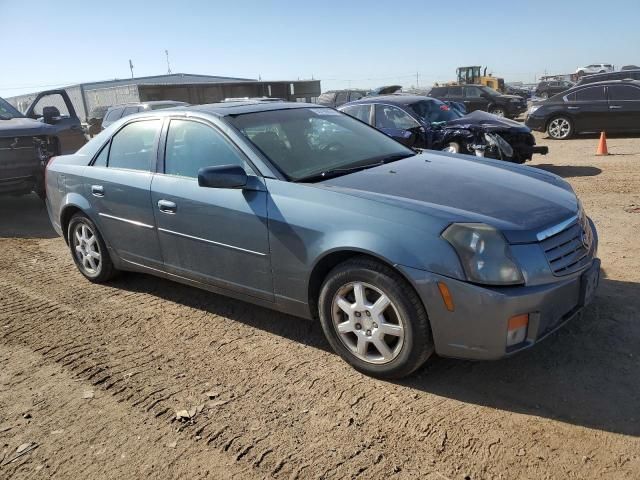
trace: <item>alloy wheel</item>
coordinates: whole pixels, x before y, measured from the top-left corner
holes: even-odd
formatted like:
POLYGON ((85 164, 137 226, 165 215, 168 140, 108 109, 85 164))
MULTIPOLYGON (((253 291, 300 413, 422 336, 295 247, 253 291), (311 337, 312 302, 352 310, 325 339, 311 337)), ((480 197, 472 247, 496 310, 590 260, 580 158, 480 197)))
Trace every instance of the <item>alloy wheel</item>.
POLYGON ((82 222, 78 222, 74 228, 73 235, 73 243, 75 254, 80 266, 89 276, 99 276, 102 265, 101 259, 102 259, 99 243, 96 235, 90 226, 82 222))
POLYGON ((551 136, 556 139, 562 139, 567 138, 571 130, 571 126, 569 121, 564 118, 557 118, 553 119, 549 125, 548 131, 551 136))
POLYGON ((505 114, 504 110, 500 108, 495 108, 497 109, 494 109, 490 112, 493 114, 500 117, 504 117, 505 115, 505 114))
POLYGON ((358 358, 371 364, 383 364, 392 361, 399 355, 405 340, 405 329, 404 322, 388 295, 378 288, 365 282, 353 282, 345 285, 339 289, 333 299, 332 306, 332 317, 333 325, 341 342, 358 358))

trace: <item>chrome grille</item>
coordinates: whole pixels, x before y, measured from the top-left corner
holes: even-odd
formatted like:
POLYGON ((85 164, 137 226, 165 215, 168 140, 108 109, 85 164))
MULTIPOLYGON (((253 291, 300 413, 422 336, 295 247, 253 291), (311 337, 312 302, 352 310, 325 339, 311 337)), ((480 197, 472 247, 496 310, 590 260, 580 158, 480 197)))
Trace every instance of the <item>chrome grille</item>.
POLYGON ((590 263, 591 257, 591 250, 593 239, 592 231, 586 215, 581 211, 577 219, 563 230, 545 239, 540 242, 553 274, 558 276, 567 275, 580 270, 590 263))

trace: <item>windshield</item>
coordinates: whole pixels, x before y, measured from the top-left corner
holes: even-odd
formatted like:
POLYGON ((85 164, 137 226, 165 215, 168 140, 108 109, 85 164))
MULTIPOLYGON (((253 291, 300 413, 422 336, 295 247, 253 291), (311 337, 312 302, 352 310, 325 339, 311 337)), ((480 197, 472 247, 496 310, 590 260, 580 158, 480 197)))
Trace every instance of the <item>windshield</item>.
POLYGON ((0 116, 6 119, 17 118, 23 118, 24 116, 16 109, 4 99, 0 98, 0 116))
POLYGON ((462 116, 459 112, 451 108, 443 102, 436 100, 421 100, 409 105, 409 106, 419 118, 428 123, 444 122, 456 119, 462 116))
POLYGON ((244 114, 227 118, 233 125, 269 158, 274 165, 290 180, 294 181, 317 175, 330 170, 354 168, 368 165, 396 156, 412 156, 414 152, 377 130, 345 114, 329 108, 296 108, 244 114))

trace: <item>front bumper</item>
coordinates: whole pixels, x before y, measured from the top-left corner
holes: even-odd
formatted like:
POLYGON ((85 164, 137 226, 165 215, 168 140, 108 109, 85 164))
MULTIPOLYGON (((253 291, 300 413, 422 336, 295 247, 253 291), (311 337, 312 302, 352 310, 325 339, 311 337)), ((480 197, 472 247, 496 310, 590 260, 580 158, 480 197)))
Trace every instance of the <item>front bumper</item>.
POLYGON ((543 117, 539 117, 532 115, 528 115, 525 121, 525 125, 531 129, 537 131, 545 132, 546 127, 545 120, 543 117))
POLYGON ((516 117, 527 111, 527 107, 526 103, 522 104, 510 104, 506 106, 506 112, 508 116, 516 117))
POLYGON ((579 275, 544 285, 494 288, 481 286, 402 266, 403 271, 413 282, 427 309, 437 353, 442 356, 479 360, 497 359, 509 356, 534 345, 580 314, 591 298, 594 289, 593 280, 599 281, 600 259, 594 258, 590 266, 579 275), (519 344, 508 347, 506 343, 509 317, 529 313, 529 323, 525 340, 519 344), (447 310, 437 286, 437 282, 444 282, 450 291, 455 307, 453 312, 447 310), (590 277, 589 294, 585 299, 585 287, 590 277))

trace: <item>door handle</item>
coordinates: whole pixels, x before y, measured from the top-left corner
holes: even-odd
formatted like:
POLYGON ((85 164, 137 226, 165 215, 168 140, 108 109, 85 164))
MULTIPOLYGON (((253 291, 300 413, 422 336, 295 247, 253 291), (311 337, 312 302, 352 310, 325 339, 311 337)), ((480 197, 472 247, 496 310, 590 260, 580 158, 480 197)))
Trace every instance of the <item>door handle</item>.
POLYGON ((568 106, 567 108, 570 110, 578 110, 581 108, 577 106, 568 106))
POLYGON ((166 200, 159 200, 157 203, 159 210, 164 213, 171 214, 175 214, 177 210, 177 205, 173 202, 166 200))
POLYGON ((101 185, 92 185, 91 188, 91 194, 97 197, 103 197, 104 195, 104 187, 101 185))
POLYGON ((620 109, 623 107, 620 105, 611 105, 610 104, 609 109, 620 109))

